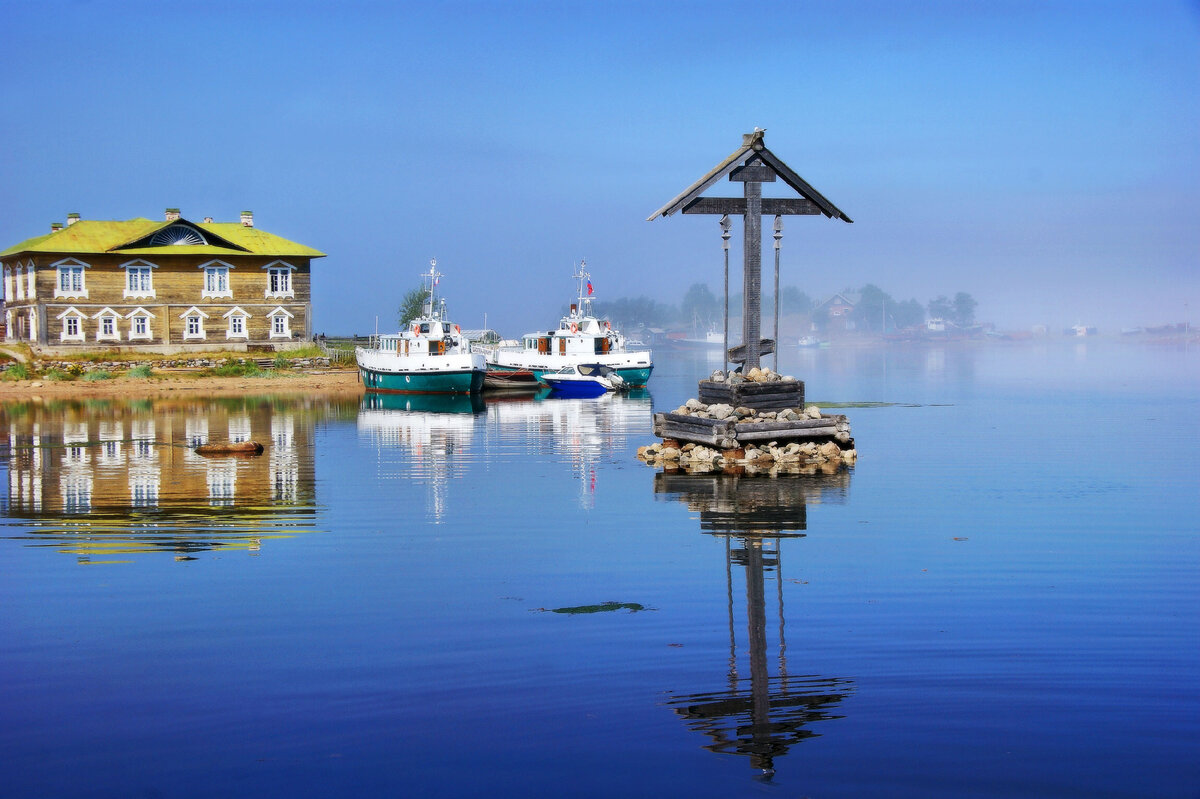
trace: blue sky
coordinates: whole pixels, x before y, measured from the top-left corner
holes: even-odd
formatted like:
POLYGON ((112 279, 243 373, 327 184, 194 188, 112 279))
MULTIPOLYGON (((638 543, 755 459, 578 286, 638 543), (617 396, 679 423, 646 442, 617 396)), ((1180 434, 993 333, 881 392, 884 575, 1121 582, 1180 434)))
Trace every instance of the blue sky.
MULTIPOLYGON (((693 281, 721 285, 721 251, 716 219, 699 215, 646 222, 646 217, 739 146, 741 134, 762 126, 768 147, 854 219, 853 225, 812 217, 786 219, 782 280, 818 297, 872 281, 902 300, 970 291, 980 303, 978 315, 1003 325, 1154 324, 1200 318, 1200 5, 1195 2, 997 2, 706 3, 702 2, 261 3, 4 3, 0 9, 6 44, 0 86, 8 113, 0 135, 0 241, 7 247, 78 211, 86 218, 158 217, 168 205, 194 220, 234 221, 242 209, 254 210, 258 226, 328 252, 314 267, 315 329, 335 334, 393 327, 399 300, 436 255, 452 315, 465 327, 491 326, 510 336, 553 322, 572 292, 571 266, 586 257, 600 299, 644 295, 676 304, 693 281)), ((708 194, 734 196, 741 186, 724 183, 708 194)), ((735 284, 741 234, 735 227, 735 284)))

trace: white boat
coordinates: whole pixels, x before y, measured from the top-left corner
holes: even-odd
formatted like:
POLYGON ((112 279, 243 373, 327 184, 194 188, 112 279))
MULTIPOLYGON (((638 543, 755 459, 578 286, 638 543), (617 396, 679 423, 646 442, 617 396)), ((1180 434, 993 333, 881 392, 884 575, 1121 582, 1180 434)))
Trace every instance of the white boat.
POLYGON ((584 397, 600 396, 611 391, 620 391, 629 388, 615 370, 598 363, 567 365, 555 372, 544 372, 540 380, 550 387, 552 391, 564 396, 584 397))
POLYGON ((487 356, 488 370, 530 370, 540 380, 545 373, 559 370, 564 367, 586 363, 596 363, 614 369, 629 387, 644 386, 649 379, 653 366, 650 349, 630 348, 625 338, 605 320, 595 317, 592 312, 592 286, 585 262, 581 262, 573 277, 578 281, 578 301, 572 304, 568 314, 560 319, 557 329, 525 334, 518 346, 499 346, 491 350, 487 356))
POLYGON ((465 339, 459 326, 449 321, 446 315, 444 299, 438 300, 436 290, 442 275, 436 271, 436 259, 432 259, 429 273, 423 274, 424 290, 428 293, 421 314, 406 329, 395 334, 375 336, 368 347, 356 347, 356 360, 366 392, 410 394, 476 394, 481 390, 487 367, 483 352, 473 352, 469 341, 465 339))

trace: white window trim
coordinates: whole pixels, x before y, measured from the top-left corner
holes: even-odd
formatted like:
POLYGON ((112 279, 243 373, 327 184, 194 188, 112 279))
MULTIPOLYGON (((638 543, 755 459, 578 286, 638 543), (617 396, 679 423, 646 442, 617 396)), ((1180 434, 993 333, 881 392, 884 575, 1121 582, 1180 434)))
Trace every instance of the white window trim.
POLYGON ((62 321, 62 328, 60 332, 60 341, 85 342, 86 338, 83 322, 86 318, 85 314, 72 306, 68 308, 55 318, 62 321), (73 335, 67 333, 67 317, 72 317, 78 320, 78 333, 73 335))
POLYGON ((200 265, 199 268, 203 270, 202 285, 202 299, 219 298, 233 298, 232 285, 232 275, 233 265, 217 260, 213 260, 200 265), (226 282, 227 288, 223 291, 209 292, 207 285, 207 270, 216 268, 224 268, 226 271, 226 282))
POLYGON ((150 320, 155 318, 155 315, 144 308, 139 307, 125 315, 125 319, 130 320, 128 336, 128 340, 153 340, 153 329, 150 320), (146 332, 143 334, 135 332, 135 317, 141 317, 146 319, 146 332))
POLYGON ((36 278, 35 280, 36 270, 35 264, 31 259, 27 264, 27 284, 26 297, 31 300, 36 299, 36 278))
POLYGON ((185 341, 190 340, 204 340, 207 336, 204 326, 204 320, 210 317, 198 308, 193 306, 179 316, 184 320, 183 338, 185 341), (199 318, 198 333, 189 334, 187 320, 190 316, 199 318))
MULTIPOLYGON (((25 283, 22 272, 23 272, 21 265, 17 264, 12 270, 12 282, 14 294, 5 296, 11 296, 18 300, 25 300, 25 283)), ((6 276, 6 289, 9 284, 6 276)))
POLYGON ((120 268, 125 270, 125 279, 123 293, 123 298, 148 299, 156 299, 156 290, 154 286, 153 270, 159 268, 157 265, 141 259, 136 259, 122 264, 121 263, 120 268), (129 268, 146 269, 150 269, 151 281, 151 288, 148 290, 141 290, 133 291, 129 289, 129 268))
POLYGON ((87 285, 86 272, 90 265, 73 258, 68 258, 57 262, 52 265, 55 271, 55 298, 89 299, 87 285), (61 272, 62 268, 81 268, 80 291, 64 291, 61 286, 61 272))
POLYGON ((276 339, 292 339, 292 333, 290 327, 290 320, 294 318, 294 314, 281 307, 277 307, 266 316, 271 320, 269 324, 269 338, 276 339), (274 318, 284 314, 284 332, 276 332, 275 327, 274 318))
POLYGON ((116 341, 121 341, 121 335, 118 323, 121 317, 119 313, 110 308, 106 307, 92 316, 92 319, 97 320, 95 337, 97 341, 107 340, 116 341), (107 317, 113 319, 113 334, 106 334, 103 331, 103 318, 107 317))
POLYGON ((221 316, 228 320, 226 331, 226 339, 249 339, 249 334, 247 321, 251 315, 239 307, 235 307, 221 316), (236 334, 232 329, 234 315, 242 319, 242 332, 236 334))
POLYGON ((6 310, 6 322, 5 337, 6 341, 11 341, 15 339, 13 328, 13 314, 11 310, 6 310))
POLYGON ((266 272, 267 286, 263 296, 266 298, 295 298, 294 277, 297 267, 280 260, 276 260, 262 267, 266 272), (271 272, 277 270, 281 271, 288 270, 288 290, 280 292, 272 292, 270 287, 271 283, 271 272))
POLYGON ((14 300, 13 285, 12 286, 13 271, 11 267, 4 267, 3 273, 4 275, 4 297, 6 301, 10 303, 14 300))

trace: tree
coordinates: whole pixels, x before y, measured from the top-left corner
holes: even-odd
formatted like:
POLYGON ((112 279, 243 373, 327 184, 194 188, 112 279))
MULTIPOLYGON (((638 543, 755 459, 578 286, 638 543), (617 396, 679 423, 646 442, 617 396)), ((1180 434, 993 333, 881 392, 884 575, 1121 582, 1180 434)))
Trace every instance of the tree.
POLYGON ((784 286, 781 291, 781 314, 807 314, 813 309, 814 303, 811 297, 794 286, 784 286))
MULTIPOLYGON (((858 330, 878 332, 885 332, 887 328, 887 317, 893 313, 895 308, 895 302, 891 296, 873 284, 868 284, 859 291, 860 297, 859 301, 852 313, 852 317, 858 330)), ((895 327, 894 320, 891 326, 895 327)))
POLYGON ((938 297, 930 301, 928 305, 928 314, 931 319, 942 319, 944 320, 953 318, 953 307, 949 299, 944 295, 939 295, 938 297))
POLYGON ((896 329, 903 329, 912 328, 923 324, 925 320, 925 310, 921 303, 914 298, 897 304, 891 313, 896 329))
POLYGON ((429 293, 422 287, 417 287, 406 293, 399 308, 399 326, 403 328, 411 321, 423 313, 425 304, 429 293))
POLYGON ((685 323, 691 323, 694 332, 706 331, 714 327, 720 317, 720 302, 714 295, 707 285, 703 283, 694 283, 687 291, 681 303, 681 312, 685 323))
POLYGON ((974 321, 974 314, 977 303, 970 294, 963 292, 957 292, 953 301, 953 318, 956 324, 963 327, 970 326, 974 321))

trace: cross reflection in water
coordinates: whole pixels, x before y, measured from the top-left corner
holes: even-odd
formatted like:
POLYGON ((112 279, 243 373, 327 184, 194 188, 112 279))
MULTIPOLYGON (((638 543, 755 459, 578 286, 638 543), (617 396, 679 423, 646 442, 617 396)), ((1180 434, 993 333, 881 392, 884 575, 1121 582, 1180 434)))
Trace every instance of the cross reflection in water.
POLYGON ((659 473, 653 488, 661 498, 680 501, 699 514, 701 531, 724 539, 729 636, 729 656, 726 688, 680 695, 667 702, 692 728, 710 737, 709 751, 747 756, 767 780, 774 774, 776 758, 784 756, 792 745, 818 735, 809 726, 817 722, 841 717, 832 712, 853 688, 849 679, 789 674, 786 645, 781 545, 785 540, 805 537, 808 503, 845 503, 849 488, 850 472, 843 471, 830 475, 782 475, 772 478, 709 474, 659 473), (749 658, 749 677, 740 674, 735 616, 735 574, 740 569, 744 579, 749 658), (771 675, 767 620, 767 583, 774 576, 777 631, 776 673, 771 675))

